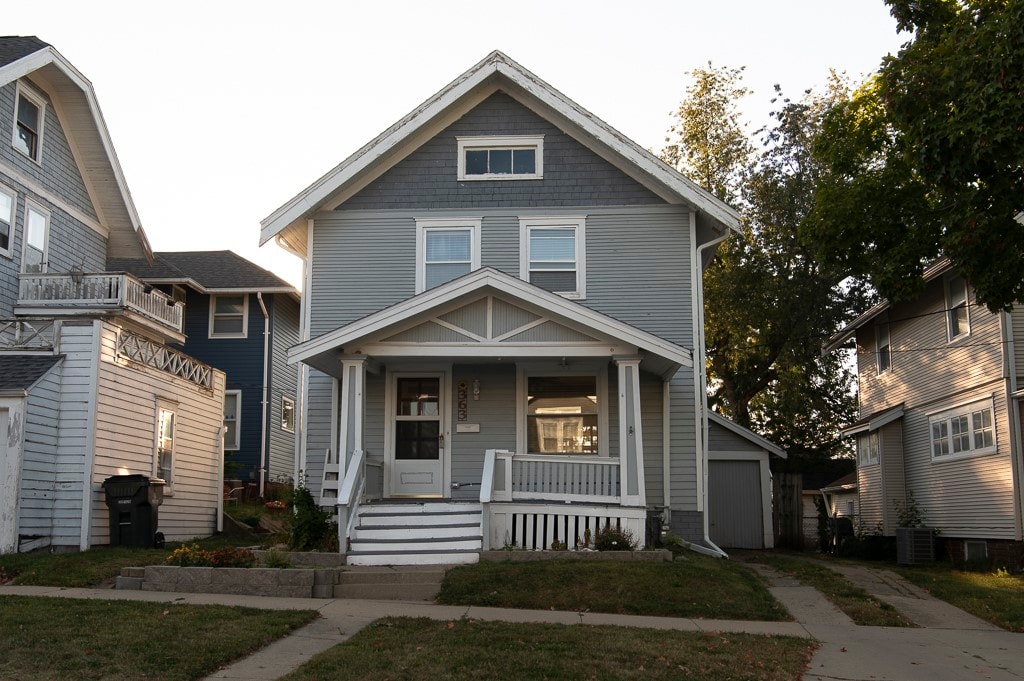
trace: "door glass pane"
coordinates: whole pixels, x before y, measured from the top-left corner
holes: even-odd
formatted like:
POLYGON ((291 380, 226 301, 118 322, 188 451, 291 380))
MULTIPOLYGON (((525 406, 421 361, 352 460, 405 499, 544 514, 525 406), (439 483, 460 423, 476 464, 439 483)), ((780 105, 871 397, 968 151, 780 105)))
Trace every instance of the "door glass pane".
POLYGON ((439 421, 397 421, 396 429, 395 458, 401 460, 417 459, 422 460, 435 460, 439 458, 439 421))
POLYGON ((439 378, 399 378, 397 382, 398 402, 396 413, 400 416, 439 416, 439 378))

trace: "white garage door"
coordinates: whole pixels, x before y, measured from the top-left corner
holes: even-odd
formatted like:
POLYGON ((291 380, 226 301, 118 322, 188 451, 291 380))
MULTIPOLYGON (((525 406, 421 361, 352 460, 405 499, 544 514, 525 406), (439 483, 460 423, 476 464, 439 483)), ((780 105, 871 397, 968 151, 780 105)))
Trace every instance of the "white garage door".
POLYGON ((735 548, 758 549, 764 548, 763 512, 759 462, 736 460, 719 461, 711 460, 709 464, 709 534, 712 541, 721 548, 735 548))

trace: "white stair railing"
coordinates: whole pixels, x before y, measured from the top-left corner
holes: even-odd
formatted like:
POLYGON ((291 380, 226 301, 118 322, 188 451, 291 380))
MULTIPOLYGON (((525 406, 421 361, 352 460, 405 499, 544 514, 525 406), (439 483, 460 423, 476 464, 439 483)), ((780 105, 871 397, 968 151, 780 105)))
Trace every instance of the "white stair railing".
POLYGON ((339 553, 344 554, 348 552, 348 540, 351 535, 352 529, 357 518, 360 501, 364 491, 365 481, 364 450, 357 449, 353 451, 345 476, 338 493, 337 506, 338 516, 339 553))

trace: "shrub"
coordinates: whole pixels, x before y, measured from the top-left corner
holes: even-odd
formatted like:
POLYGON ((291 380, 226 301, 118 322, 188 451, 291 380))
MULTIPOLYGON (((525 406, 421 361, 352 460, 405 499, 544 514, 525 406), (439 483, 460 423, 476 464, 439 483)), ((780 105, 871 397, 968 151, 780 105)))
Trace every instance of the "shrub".
POLYGON ((598 530, 594 537, 594 547, 599 551, 627 551, 634 550, 636 546, 636 542, 631 532, 625 528, 615 527, 609 524, 598 530))
POLYGON ((292 565, 285 555, 275 549, 270 549, 264 562, 265 567, 283 569, 292 567, 292 565))
POLYGON ((303 486, 295 489, 293 499, 294 515, 292 519, 289 546, 295 550, 312 550, 320 548, 329 535, 331 530, 330 515, 319 507, 308 489, 303 486))
POLYGON ((194 543, 190 545, 183 544, 174 550, 166 559, 166 564, 184 567, 208 567, 213 565, 211 552, 203 549, 197 544, 194 543))
POLYGON ((237 567, 246 568, 255 566, 256 562, 255 556, 251 550, 244 548, 230 547, 213 550, 210 554, 210 559, 213 567, 237 567))

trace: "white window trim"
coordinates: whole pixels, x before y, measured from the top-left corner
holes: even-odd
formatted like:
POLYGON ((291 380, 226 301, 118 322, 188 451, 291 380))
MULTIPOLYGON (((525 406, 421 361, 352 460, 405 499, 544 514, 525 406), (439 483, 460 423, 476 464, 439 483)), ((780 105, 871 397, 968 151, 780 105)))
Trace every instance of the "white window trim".
POLYGON ((296 413, 295 408, 295 400, 291 397, 282 395, 281 402, 281 428, 284 432, 293 433, 295 432, 296 413), (284 421, 285 405, 290 403, 292 414, 292 427, 290 428, 285 427, 284 421))
POLYGON ((939 411, 928 412, 928 443, 931 462, 940 464, 945 462, 961 460, 998 453, 998 425, 992 396, 980 399, 957 404, 939 411), (938 422, 950 420, 955 417, 964 415, 968 417, 970 449, 965 451, 936 456, 934 450, 933 425, 938 422), (992 417, 993 444, 989 447, 974 449, 974 436, 972 412, 990 409, 992 417))
POLYGON ((30 212, 34 212, 38 213, 44 217, 44 227, 43 250, 40 266, 40 274, 48 272, 48 262, 49 232, 51 217, 51 213, 39 204, 30 199, 26 199, 23 217, 22 242, 22 260, 19 270, 25 274, 26 255, 28 243, 29 216, 30 212))
POLYGON ((240 433, 242 398, 242 390, 225 390, 225 398, 229 395, 236 395, 235 410, 235 443, 229 443, 225 442, 224 447, 225 451, 238 451, 240 447, 241 431, 240 433))
POLYGON ((952 275, 944 278, 943 282, 944 286, 944 313, 947 336, 947 342, 951 343, 971 335, 971 322, 969 285, 966 279, 957 275, 952 275), (950 320, 953 307, 950 292, 950 283, 953 278, 960 278, 964 283, 964 304, 966 312, 966 330, 953 337, 952 330, 950 320))
POLYGON ((877 430, 862 434, 858 437, 857 448, 857 467, 860 468, 867 466, 874 466, 879 464, 882 444, 880 434, 877 430), (862 438, 868 441, 868 450, 874 452, 874 458, 861 459, 860 442, 862 438))
POLYGON ((158 479, 160 446, 160 432, 161 422, 160 415, 161 411, 170 411, 173 415, 173 433, 171 445, 171 472, 167 479, 162 480, 165 484, 163 491, 164 496, 172 496, 174 475, 177 461, 177 454, 176 447, 179 436, 178 404, 174 402, 158 399, 155 406, 155 422, 153 434, 152 478, 158 479))
POLYGON ((471 255, 470 272, 477 270, 481 267, 481 234, 482 218, 432 218, 432 219, 416 219, 416 270, 415 293, 419 294, 426 290, 425 280, 426 272, 425 249, 426 233, 433 230, 444 231, 465 230, 471 232, 471 255))
MULTIPOLYGON (((516 403, 516 454, 527 454, 527 401, 528 377, 581 376, 595 376, 598 395, 598 456, 605 458, 610 457, 609 440, 610 436, 609 425, 609 392, 608 365, 604 363, 584 362, 575 362, 565 367, 555 365, 525 362, 517 364, 516 403)), ((570 455, 574 456, 589 456, 587 455, 570 455)))
POLYGON ((573 227, 576 232, 576 291, 570 292, 555 292, 568 299, 581 300, 586 299, 586 257, 585 216, 556 216, 552 217, 540 217, 520 218, 520 279, 529 282, 530 278, 530 270, 529 235, 531 228, 547 228, 551 229, 573 227))
POLYGON ((892 363, 891 328, 888 321, 878 324, 875 328, 876 368, 877 375, 882 375, 892 372, 892 363), (883 368, 881 360, 882 356, 882 348, 883 328, 886 342, 885 346, 885 353, 887 357, 887 366, 883 368))
POLYGON ((44 97, 32 88, 18 80, 16 87, 14 103, 14 112, 11 143, 19 155, 28 158, 38 164, 42 164, 43 145, 45 133, 46 101, 44 97), (37 153, 35 157, 23 153, 18 147, 18 113, 19 97, 23 97, 36 105, 39 111, 39 129, 37 133, 37 153))
POLYGON ((208 338, 227 339, 248 338, 249 300, 249 293, 241 293, 239 294, 211 294, 209 302, 208 338), (242 330, 240 333, 215 333, 214 328, 214 323, 216 315, 216 299, 219 297, 239 297, 240 295, 243 299, 243 311, 242 315, 243 319, 242 330))
POLYGON ((532 180, 543 179, 543 135, 508 135, 506 136, 482 136, 456 137, 458 153, 457 170, 457 181, 500 180, 532 180), (535 172, 531 174, 500 174, 466 175, 465 160, 467 150, 492 149, 521 149, 524 148, 535 148, 535 172))
POLYGON ((5 217, 0 215, 0 219, 4 219, 9 221, 9 233, 8 248, 4 248, 0 247, 0 255, 4 256, 10 259, 14 257, 15 227, 17 211, 18 195, 16 191, 4 184, 0 184, 0 193, 8 196, 11 200, 11 206, 10 215, 5 217))

